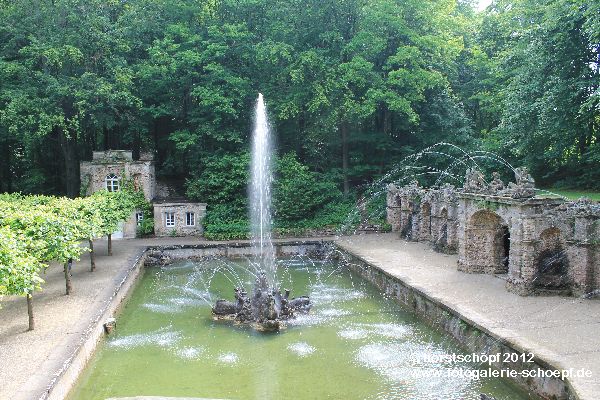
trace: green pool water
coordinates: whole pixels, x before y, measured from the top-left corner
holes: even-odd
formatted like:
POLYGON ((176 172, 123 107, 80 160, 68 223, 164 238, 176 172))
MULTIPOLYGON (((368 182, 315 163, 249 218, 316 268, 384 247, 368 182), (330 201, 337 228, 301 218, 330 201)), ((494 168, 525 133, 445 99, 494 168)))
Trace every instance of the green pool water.
POLYGON ((505 381, 497 379, 473 379, 457 373, 479 369, 479 365, 439 363, 427 359, 427 355, 464 354, 450 340, 427 326, 391 300, 385 298, 372 286, 344 269, 336 270, 334 265, 291 259, 279 261, 281 286, 292 288, 292 295, 310 294, 313 303, 311 314, 300 317, 279 333, 266 334, 212 319, 209 304, 219 298, 233 299, 233 285, 243 282, 249 290, 252 282, 248 263, 244 261, 216 260, 199 263, 187 261, 160 268, 148 268, 117 321, 117 331, 104 341, 69 398, 87 400, 134 396, 199 397, 217 399, 363 399, 459 400, 478 399, 481 392, 501 400, 529 399, 528 395, 505 381))

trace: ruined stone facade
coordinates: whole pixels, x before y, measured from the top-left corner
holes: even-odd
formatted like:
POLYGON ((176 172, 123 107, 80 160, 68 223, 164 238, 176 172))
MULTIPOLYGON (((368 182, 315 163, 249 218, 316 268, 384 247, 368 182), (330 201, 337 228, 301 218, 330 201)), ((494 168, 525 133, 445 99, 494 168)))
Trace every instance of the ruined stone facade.
MULTIPOLYGON (((111 191, 120 190, 126 179, 131 180, 135 188, 142 191, 146 200, 154 204, 155 235, 160 236, 173 235, 201 235, 203 231, 202 221, 205 215, 206 204, 190 202, 184 199, 171 199, 160 197, 165 191, 157 187, 154 162, 151 154, 141 154, 139 161, 133 160, 131 151, 119 150, 110 150, 106 151, 95 151, 91 161, 84 161, 80 163, 82 195, 88 195, 99 190, 107 190, 111 191), (173 226, 169 220, 169 226, 157 224, 161 215, 165 215, 173 213, 173 226), (190 223, 190 217, 189 213, 193 214, 193 224, 186 225, 186 215, 190 223)), ((136 238, 138 224, 141 218, 141 212, 137 209, 113 236, 115 238, 136 238)))
POLYGON ((399 232, 402 238, 417 241, 428 241, 439 251, 453 253, 458 248, 457 236, 458 196, 453 186, 445 186, 436 190, 429 190, 419 187, 415 182, 409 185, 401 188, 393 186, 388 187, 387 210, 387 222, 391 224, 392 231, 399 232))
POLYGON ((134 185, 139 189, 143 190, 146 200, 151 201, 155 196, 155 169, 153 159, 151 155, 147 154, 142 155, 139 161, 133 161, 131 151, 117 150, 112 150, 108 151, 94 151, 92 161, 82 161, 80 165, 81 185, 83 195, 88 195, 99 190, 110 189, 107 185, 113 184, 111 180, 107 180, 107 176, 116 176, 120 185, 122 182, 122 178, 126 177, 133 180, 134 185))
POLYGON ((505 185, 495 173, 489 184, 479 171, 468 170, 463 189, 449 186, 433 189, 422 188, 415 183, 399 188, 393 185, 388 186, 387 215, 393 231, 400 233, 401 237, 409 240, 430 242, 437 251, 458 252, 458 270, 470 273, 505 274, 508 289, 522 295, 552 293, 582 295, 592 294, 600 289, 600 205, 584 199, 572 203, 555 196, 536 196, 534 182, 525 169, 516 169, 516 182, 505 185))

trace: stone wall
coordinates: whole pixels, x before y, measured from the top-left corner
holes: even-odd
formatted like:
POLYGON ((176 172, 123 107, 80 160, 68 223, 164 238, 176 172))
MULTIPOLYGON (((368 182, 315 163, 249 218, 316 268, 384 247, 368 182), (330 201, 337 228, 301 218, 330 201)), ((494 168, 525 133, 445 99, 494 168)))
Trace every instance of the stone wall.
POLYGON ((152 160, 136 161, 132 161, 132 155, 131 151, 113 150, 102 152, 93 152, 93 157, 92 161, 82 161, 80 165, 82 190, 84 194, 88 195, 96 191, 106 189, 106 176, 113 174, 122 179, 131 179, 136 187, 143 191, 146 200, 151 201, 155 196, 155 168, 152 160))
MULTIPOLYGON (((257 250, 250 241, 237 242, 239 243, 225 242, 221 243, 209 242, 190 245, 178 245, 154 246, 148 248, 145 266, 164 266, 180 260, 199 260, 211 257, 244 258, 255 256, 257 254, 257 250)), ((319 240, 278 240, 273 242, 276 257, 287 257, 295 255, 299 255, 313 257, 321 257, 324 253, 327 241, 319 240)))
POLYGON ((507 274, 507 289, 522 295, 537 294, 564 294, 585 295, 600 294, 600 204, 583 199, 576 202, 568 202, 563 198, 548 196, 536 196, 533 180, 525 169, 516 169, 515 174, 516 182, 505 185, 496 173, 489 184, 480 172, 469 170, 463 188, 456 188, 449 185, 433 189, 422 188, 415 183, 402 187, 388 186, 387 202, 388 220, 394 232, 399 232, 403 239, 430 242, 436 251, 458 252, 458 270, 471 273, 507 274))
POLYGON ((206 214, 206 203, 197 203, 185 201, 166 201, 154 203, 154 231, 156 236, 199 236, 203 234, 203 220, 206 214), (166 217, 168 213, 173 213, 174 217, 174 226, 167 226, 166 217), (186 213, 194 213, 194 225, 187 225, 186 217, 186 213))
POLYGON ((457 238, 457 226, 458 200, 455 189, 449 185, 436 190, 429 190, 419 187, 415 182, 410 185, 399 188, 393 185, 388 186, 387 203, 387 221, 392 227, 392 232, 398 232, 402 238, 409 240, 430 242, 437 251, 454 253, 458 245, 457 238))

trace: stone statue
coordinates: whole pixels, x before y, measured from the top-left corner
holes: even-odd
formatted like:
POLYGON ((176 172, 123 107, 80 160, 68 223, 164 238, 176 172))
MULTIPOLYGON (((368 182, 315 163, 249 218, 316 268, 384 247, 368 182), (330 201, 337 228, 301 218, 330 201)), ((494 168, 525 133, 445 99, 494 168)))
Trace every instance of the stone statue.
POLYGON ((584 197, 580 197, 578 200, 566 203, 565 203, 559 207, 562 211, 567 211, 568 215, 579 216, 592 216, 597 218, 600 217, 600 203, 592 201, 590 198, 584 197))
POLYGON ((513 198, 530 198, 535 196, 535 182, 533 178, 526 167, 515 168, 515 183, 509 183, 508 188, 501 193, 513 198))
POLYGON ((516 184, 524 188, 535 188, 535 182, 532 176, 530 175, 527 167, 523 167, 519 168, 516 168, 515 171, 516 184))
POLYGON ((488 193, 488 186, 485 180, 483 175, 480 171, 475 168, 469 168, 466 173, 465 179, 463 187, 466 193, 488 193))
POLYGON ((420 189, 419 182, 416 180, 412 180, 409 184, 403 187, 403 192, 408 194, 412 193, 416 193, 420 191, 420 189))
POLYGON ((499 194, 504 188, 504 182, 501 180, 500 175, 498 172, 493 172, 492 175, 492 180, 490 183, 490 188, 493 194, 499 194))
POLYGON ((262 331, 270 331, 277 330, 284 326, 283 321, 293 318, 295 314, 309 313, 311 306, 310 300, 307 296, 303 296, 289 300, 290 291, 286 289, 283 295, 279 289, 269 287, 265 274, 262 273, 257 276, 253 292, 251 298, 243 288, 235 288, 235 302, 231 302, 224 300, 218 300, 212 310, 215 319, 233 320, 239 323, 245 323, 250 324, 256 329, 262 331))

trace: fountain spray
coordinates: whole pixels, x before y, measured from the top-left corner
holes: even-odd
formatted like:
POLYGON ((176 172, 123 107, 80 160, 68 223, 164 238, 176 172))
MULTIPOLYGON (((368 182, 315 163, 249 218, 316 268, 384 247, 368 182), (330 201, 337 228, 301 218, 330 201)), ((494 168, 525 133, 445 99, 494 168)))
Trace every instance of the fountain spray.
POLYGON ((272 172, 272 156, 273 150, 270 125, 268 119, 263 96, 260 92, 255 107, 254 123, 252 139, 251 168, 251 177, 248 189, 249 194, 251 230, 254 252, 259 259, 260 268, 265 272, 268 284, 273 287, 277 286, 276 278, 274 248, 272 242, 271 231, 272 227, 271 206, 271 197, 273 177, 272 172))
POLYGON ((305 296, 289 300, 290 290, 284 289, 282 294, 276 275, 275 253, 271 233, 272 229, 271 200, 273 178, 272 169, 272 158, 273 150, 271 132, 263 96, 259 93, 255 108, 254 125, 252 138, 251 177, 248 188, 253 252, 258 259, 255 268, 257 272, 255 285, 251 294, 241 287, 235 288, 235 302, 219 299, 211 311, 216 319, 234 320, 239 323, 250 323, 256 330, 267 331, 278 330, 284 326, 283 321, 293 318, 295 314, 309 312, 311 305, 309 298, 305 296))

